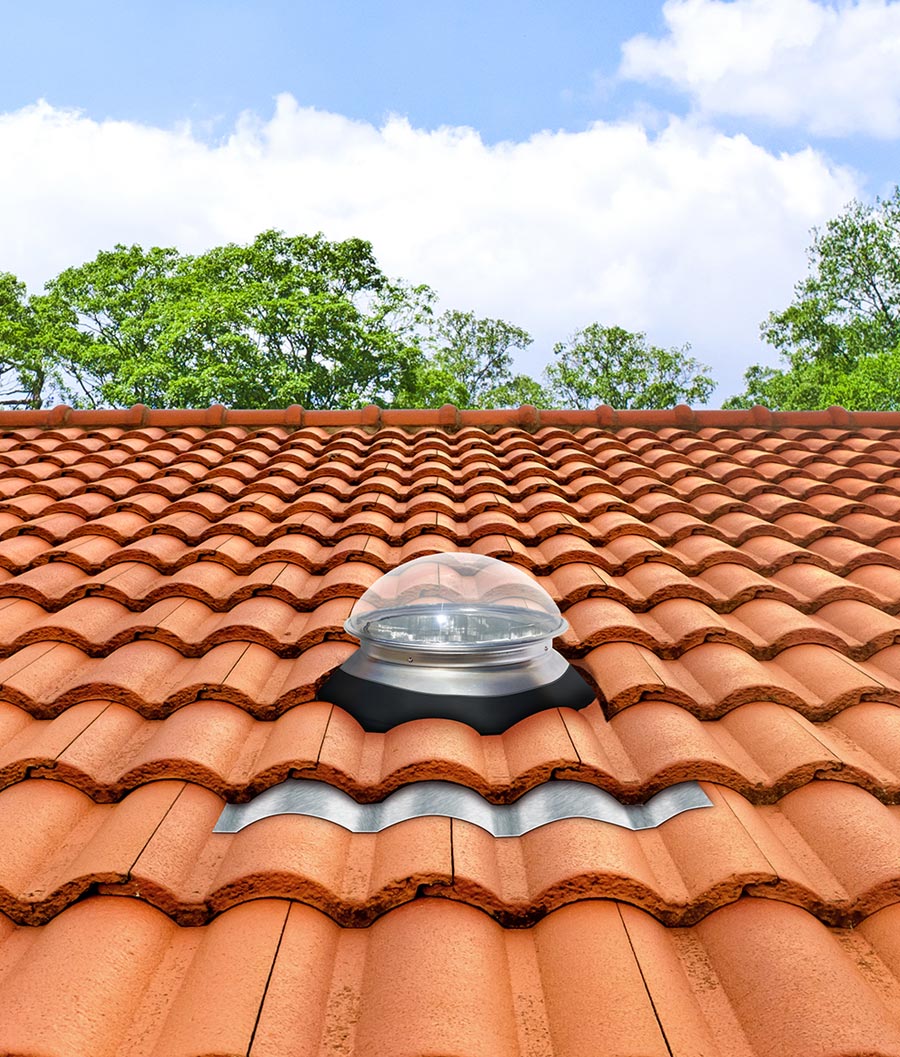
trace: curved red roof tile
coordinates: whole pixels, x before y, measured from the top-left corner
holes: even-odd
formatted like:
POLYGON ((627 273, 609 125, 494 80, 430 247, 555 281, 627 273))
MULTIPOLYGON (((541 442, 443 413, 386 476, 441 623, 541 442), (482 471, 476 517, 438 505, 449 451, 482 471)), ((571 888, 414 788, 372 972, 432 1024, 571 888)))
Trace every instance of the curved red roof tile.
POLYGON ((135 409, 0 412, 0 913, 0 1051, 25 1055, 342 1053, 391 1057, 681 1054, 900 1055, 900 527, 900 413, 725 411, 380 410, 160 411, 135 409), (547 710, 496 736, 445 720, 419 720, 373 735, 316 693, 354 647, 341 626, 354 601, 384 573, 412 557, 462 549, 516 563, 538 578, 571 623, 557 644, 593 684, 599 699, 583 711, 547 710), (592 783, 633 804, 679 781, 702 781, 713 805, 638 834, 589 820, 562 820, 509 840, 449 818, 416 819, 375 834, 351 834, 328 822, 295 816, 267 819, 233 835, 211 832, 220 810, 296 775, 328 783, 367 803, 422 779, 458 782, 501 804, 556 778, 592 783))

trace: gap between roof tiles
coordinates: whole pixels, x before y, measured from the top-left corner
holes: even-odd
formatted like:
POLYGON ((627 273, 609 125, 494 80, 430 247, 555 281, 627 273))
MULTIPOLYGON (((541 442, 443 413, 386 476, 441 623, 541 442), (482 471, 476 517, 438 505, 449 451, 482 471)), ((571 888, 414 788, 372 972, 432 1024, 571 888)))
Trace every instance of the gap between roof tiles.
POLYGON ((615 908, 618 915, 621 927, 627 941, 632 958, 654 1016, 663 1043, 670 1057, 677 1057, 670 1042, 656 1003, 645 974, 644 969, 639 958, 627 923, 623 915, 621 905, 616 903, 615 908))
MULTIPOLYGON (((734 809, 728 797, 724 796, 720 798, 724 803, 725 807, 734 820, 737 825, 741 828, 766 864, 771 872, 773 880, 772 882, 763 882, 766 884, 777 884, 779 880, 779 872, 754 835, 743 820, 739 817, 737 813, 734 809)), ((742 891, 747 892, 749 886, 745 885, 742 891)), ((758 883, 755 883, 754 887, 759 887, 758 883)))
MULTIPOLYGON (((336 707, 332 704, 329 709, 316 753, 316 757, 315 762, 311 770, 317 770, 321 763, 322 752, 325 745, 334 712, 336 707)), ((303 770, 307 770, 305 767, 303 770)))
POLYGON ((260 998, 256 1015, 246 1048, 246 1056, 250 1057, 257 1034, 266 1000, 272 980, 272 976, 280 953, 292 905, 289 901, 284 908, 284 917, 272 957, 271 963, 265 981, 260 998))
POLYGON ((180 787, 142 846, 135 856, 127 871, 127 882, 130 882, 132 878, 132 873, 137 863, 165 822, 168 817, 175 807, 188 785, 185 781, 180 787))
POLYGON ((56 755, 57 760, 79 740, 94 724, 100 720, 110 707, 110 703, 108 702, 88 720, 84 727, 74 733, 70 740, 60 748, 56 755))
MULTIPOLYGON (((557 709, 556 711, 569 743, 570 744, 576 760, 579 765, 583 765, 583 759, 570 729, 566 721, 566 716, 562 709, 557 709)), ((556 777, 561 768, 555 768, 550 777, 556 777)))

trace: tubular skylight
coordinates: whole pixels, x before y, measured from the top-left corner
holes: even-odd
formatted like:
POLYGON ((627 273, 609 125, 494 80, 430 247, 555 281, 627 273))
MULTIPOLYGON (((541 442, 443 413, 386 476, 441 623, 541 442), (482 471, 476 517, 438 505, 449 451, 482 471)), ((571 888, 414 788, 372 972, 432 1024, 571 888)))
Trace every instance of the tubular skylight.
POLYGON ((382 731, 407 720, 422 718, 455 718, 484 733, 499 733, 522 718, 549 707, 585 707, 594 697, 586 683, 553 648, 553 638, 568 627, 554 601, 523 569, 489 557, 467 554, 443 554, 419 558, 400 566, 383 576, 356 602, 344 628, 360 640, 360 648, 323 686, 320 696, 348 710, 367 730, 382 731))

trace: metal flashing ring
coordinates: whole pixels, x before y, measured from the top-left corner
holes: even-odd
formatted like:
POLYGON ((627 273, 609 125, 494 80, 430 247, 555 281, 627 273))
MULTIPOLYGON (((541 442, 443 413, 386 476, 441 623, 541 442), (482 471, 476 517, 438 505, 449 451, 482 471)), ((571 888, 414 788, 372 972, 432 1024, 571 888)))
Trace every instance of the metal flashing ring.
POLYGON ((624 805, 609 793, 587 783, 569 780, 549 781, 528 791, 512 804, 493 805, 475 791, 446 781, 424 781, 405 786, 378 803, 362 804, 334 786, 308 779, 289 779, 265 791, 246 804, 226 804, 213 832, 235 833, 257 821, 282 814, 298 814, 324 819, 355 833, 376 833, 401 822, 428 816, 447 817, 469 822, 500 838, 520 836, 552 822, 575 818, 591 819, 634 830, 653 828, 686 811, 714 806, 697 782, 679 783, 659 792, 644 804, 624 805))

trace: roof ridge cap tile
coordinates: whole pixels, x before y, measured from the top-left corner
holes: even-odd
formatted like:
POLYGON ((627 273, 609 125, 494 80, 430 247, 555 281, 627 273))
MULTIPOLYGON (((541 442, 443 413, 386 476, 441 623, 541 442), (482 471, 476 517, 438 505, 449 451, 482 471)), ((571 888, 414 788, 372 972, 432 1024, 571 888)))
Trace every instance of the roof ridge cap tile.
POLYGON ((615 409, 606 404, 593 409, 539 409, 532 405, 496 410, 459 409, 449 403, 437 409, 383 409, 373 404, 360 409, 305 409, 296 404, 282 409, 227 409, 221 403, 198 409, 152 409, 138 403, 129 408, 97 409, 74 409, 64 404, 49 409, 0 411, 0 429, 37 428, 167 427, 178 428, 197 426, 210 428, 281 426, 297 429, 306 426, 416 429, 425 427, 455 431, 466 426, 491 430, 502 427, 516 427, 533 432, 546 427, 574 430, 592 426, 614 430, 627 427, 653 430, 674 429, 690 432, 705 428, 778 430, 787 428, 850 430, 868 428, 900 430, 900 411, 851 411, 836 405, 823 410, 776 411, 760 406, 747 409, 693 409, 683 404, 667 409, 615 409))

